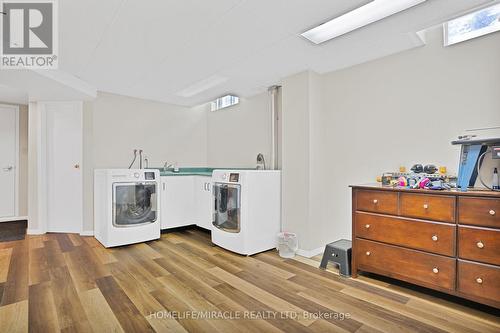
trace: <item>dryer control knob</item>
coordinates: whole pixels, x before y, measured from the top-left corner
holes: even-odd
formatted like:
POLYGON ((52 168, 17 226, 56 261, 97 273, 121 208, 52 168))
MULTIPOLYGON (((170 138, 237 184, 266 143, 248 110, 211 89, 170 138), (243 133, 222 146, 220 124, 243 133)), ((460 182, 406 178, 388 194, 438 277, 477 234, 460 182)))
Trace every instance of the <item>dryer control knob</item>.
POLYGON ((222 179, 225 180, 227 179, 227 175, 225 172, 222 176, 222 179))
POLYGON ((140 174, 136 172, 135 174, 134 172, 134 177, 137 178, 141 177, 140 176, 140 174))

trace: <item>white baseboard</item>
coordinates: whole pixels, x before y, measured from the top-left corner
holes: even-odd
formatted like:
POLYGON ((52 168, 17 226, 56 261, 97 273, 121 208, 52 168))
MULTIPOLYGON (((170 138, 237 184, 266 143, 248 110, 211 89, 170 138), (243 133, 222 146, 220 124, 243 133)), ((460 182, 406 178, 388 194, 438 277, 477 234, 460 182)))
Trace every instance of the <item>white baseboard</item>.
POLYGON ((0 223, 3 222, 10 222, 23 220, 27 220, 29 218, 26 216, 18 216, 14 217, 1 217, 0 219, 0 223))
POLYGON ((312 250, 308 250, 298 249, 296 253, 296 254, 301 256, 303 257, 310 258, 315 256, 324 252, 325 246, 323 246, 312 250))
POLYGON ((81 233, 80 231, 80 236, 94 236, 94 231, 82 231, 81 233))
POLYGON ((28 227, 27 232, 27 234, 30 235, 39 235, 47 233, 39 229, 29 229, 28 227))

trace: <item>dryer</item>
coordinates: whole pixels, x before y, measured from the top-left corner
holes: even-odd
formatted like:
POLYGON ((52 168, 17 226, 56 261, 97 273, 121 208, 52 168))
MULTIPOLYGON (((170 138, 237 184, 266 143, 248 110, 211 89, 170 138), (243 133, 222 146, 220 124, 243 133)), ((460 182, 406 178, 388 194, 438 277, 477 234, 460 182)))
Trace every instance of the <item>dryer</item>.
POLYGON ((281 213, 281 171, 275 170, 214 170, 212 177, 212 185, 214 200, 214 212, 212 234, 212 242, 221 247, 234 252, 245 255, 250 255, 276 248, 277 242, 277 235, 280 231, 281 213))
POLYGON ((160 181, 159 170, 115 169, 95 169, 94 174, 94 220, 95 238, 106 247, 112 247, 147 241, 160 238, 160 181))

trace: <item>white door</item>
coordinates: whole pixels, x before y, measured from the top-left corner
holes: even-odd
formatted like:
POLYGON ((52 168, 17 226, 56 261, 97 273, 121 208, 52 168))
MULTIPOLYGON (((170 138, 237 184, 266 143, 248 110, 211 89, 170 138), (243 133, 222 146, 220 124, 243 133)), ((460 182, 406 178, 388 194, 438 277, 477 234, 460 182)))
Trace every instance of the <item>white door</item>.
POLYGON ((5 106, 0 106, 0 218, 13 217, 16 215, 16 194, 17 150, 16 138, 17 136, 17 107, 5 106))
POLYGON ((82 107, 80 102, 56 102, 52 103, 45 103, 47 138, 46 146, 47 186, 47 232, 60 232, 77 233, 81 232, 83 216, 82 191, 82 169, 81 165, 82 157, 82 107))

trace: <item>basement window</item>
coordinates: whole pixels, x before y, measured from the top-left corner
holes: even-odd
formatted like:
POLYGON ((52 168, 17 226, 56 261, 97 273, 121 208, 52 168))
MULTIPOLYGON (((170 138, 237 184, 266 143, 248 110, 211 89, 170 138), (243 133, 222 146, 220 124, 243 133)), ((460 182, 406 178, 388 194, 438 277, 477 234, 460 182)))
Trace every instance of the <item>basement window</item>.
POLYGON ((495 32, 500 31, 500 4, 499 4, 479 10, 469 14, 450 21, 444 24, 444 42, 445 46, 448 46, 475 38, 495 32))
POLYGON ((229 107, 235 105, 239 103, 239 97, 232 95, 227 95, 218 98, 210 103, 210 107, 211 111, 215 111, 229 107))

